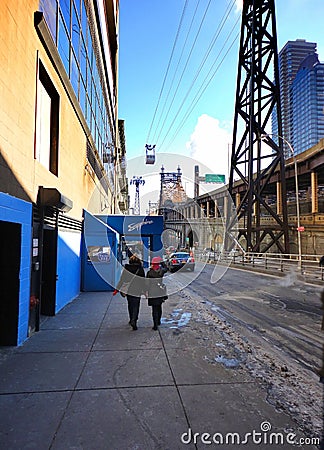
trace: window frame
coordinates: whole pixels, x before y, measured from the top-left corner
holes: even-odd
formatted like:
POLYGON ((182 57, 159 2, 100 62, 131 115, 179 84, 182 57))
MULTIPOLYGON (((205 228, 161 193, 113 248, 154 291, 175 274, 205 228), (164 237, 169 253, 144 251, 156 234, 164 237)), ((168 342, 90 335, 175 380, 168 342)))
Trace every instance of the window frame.
MULTIPOLYGON (((37 89, 37 96, 40 95, 39 88, 39 84, 41 84, 50 99, 49 136, 49 162, 48 166, 45 166, 48 170, 56 176, 58 176, 59 136, 59 119, 60 97, 42 62, 39 59, 38 64, 37 89)), ((42 152, 37 150, 39 144, 37 140, 38 134, 39 120, 38 122, 40 112, 39 110, 38 99, 36 102, 36 128, 35 139, 34 158, 38 160, 41 164, 41 157, 37 156, 42 152)))

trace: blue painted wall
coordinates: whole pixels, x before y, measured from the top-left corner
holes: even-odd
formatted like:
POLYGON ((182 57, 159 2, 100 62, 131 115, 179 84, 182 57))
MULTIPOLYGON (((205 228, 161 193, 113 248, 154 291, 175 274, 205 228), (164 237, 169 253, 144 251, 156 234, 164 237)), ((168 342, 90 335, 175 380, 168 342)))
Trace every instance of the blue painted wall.
POLYGON ((10 222, 21 224, 21 251, 20 274, 19 308, 18 317, 17 344, 20 345, 27 339, 28 335, 29 304, 30 296, 30 284, 31 262, 31 250, 32 228, 32 204, 25 201, 0 192, 0 220, 10 222))
POLYGON ((156 236, 160 238, 155 239, 155 248, 152 248, 153 251, 158 251, 163 248, 161 237, 164 229, 163 216, 136 216, 114 215, 104 216, 106 215, 99 216, 102 221, 106 222, 106 223, 120 234, 127 236, 136 236, 140 235, 145 236, 156 236))
POLYGON ((164 221, 162 215, 156 216, 141 216, 134 215, 130 216, 120 215, 98 215, 97 217, 104 222, 105 222, 122 236, 129 240, 133 238, 136 240, 142 241, 143 245, 143 254, 142 256, 145 269, 149 266, 149 251, 157 255, 163 256, 163 248, 162 235, 164 228, 164 221))
POLYGON ((118 261, 117 251, 119 242, 117 233, 104 222, 85 210, 84 211, 84 229, 83 238, 82 261, 82 276, 81 289, 84 291, 112 291, 117 283, 116 279, 119 279, 121 265, 118 261), (92 261, 88 259, 88 249, 92 247, 106 247, 109 251, 109 256, 107 260, 101 261, 92 261))
POLYGON ((55 313, 59 312, 63 307, 77 297, 80 291, 81 267, 81 233, 64 230, 58 230, 58 237, 57 260, 57 272, 58 278, 56 286, 56 298, 55 313))

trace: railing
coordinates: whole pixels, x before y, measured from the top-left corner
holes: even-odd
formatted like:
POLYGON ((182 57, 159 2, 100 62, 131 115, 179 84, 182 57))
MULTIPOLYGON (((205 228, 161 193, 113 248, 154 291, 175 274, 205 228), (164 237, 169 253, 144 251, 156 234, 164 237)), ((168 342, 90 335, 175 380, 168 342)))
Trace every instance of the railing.
POLYGON ((206 262, 215 263, 229 262, 234 265, 244 266, 244 268, 257 269, 270 272, 282 273, 293 272, 299 275, 302 275, 306 281, 310 280, 315 281, 324 281, 324 266, 319 265, 320 255, 302 255, 301 264, 299 264, 298 254, 286 254, 242 252, 235 251, 229 252, 216 252, 209 252, 205 255, 202 253, 195 253, 195 259, 206 262))

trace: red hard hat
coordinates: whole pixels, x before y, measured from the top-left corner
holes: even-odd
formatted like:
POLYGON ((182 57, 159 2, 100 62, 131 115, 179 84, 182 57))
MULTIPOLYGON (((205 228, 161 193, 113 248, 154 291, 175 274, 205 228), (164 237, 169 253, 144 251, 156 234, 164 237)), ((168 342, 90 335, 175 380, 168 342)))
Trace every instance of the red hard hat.
POLYGON ((159 256, 155 256, 157 257, 153 257, 151 263, 154 264, 159 264, 162 260, 163 259, 159 256))

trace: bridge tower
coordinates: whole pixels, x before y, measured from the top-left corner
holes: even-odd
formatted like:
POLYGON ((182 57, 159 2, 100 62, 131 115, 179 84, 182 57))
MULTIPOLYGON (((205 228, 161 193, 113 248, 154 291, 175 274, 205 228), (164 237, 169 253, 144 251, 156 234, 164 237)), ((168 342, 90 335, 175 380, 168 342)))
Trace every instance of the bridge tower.
POLYGON ((282 137, 282 129, 279 84, 277 38, 274 0, 244 0, 243 4, 237 81, 229 187, 229 192, 237 210, 237 218, 227 217, 227 235, 225 246, 229 249, 234 246, 231 236, 237 231, 237 238, 246 250, 265 252, 271 248, 278 253, 289 253, 288 226, 284 164, 283 139, 272 139, 269 135, 271 131, 271 113, 276 110, 278 137, 282 137), (270 179, 274 180, 274 171, 279 166, 279 175, 277 181, 277 192, 267 192, 270 179), (235 191, 235 183, 237 179, 242 181, 245 188, 242 192, 235 191), (266 224, 262 219, 262 211, 266 211, 270 218, 266 224), (277 200, 269 203, 269 196, 277 200))
POLYGON ((167 207, 171 207, 175 204, 184 202, 188 199, 184 189, 182 185, 181 177, 182 175, 180 167, 177 168, 177 172, 166 172, 162 165, 160 175, 160 188, 159 209, 167 207))

